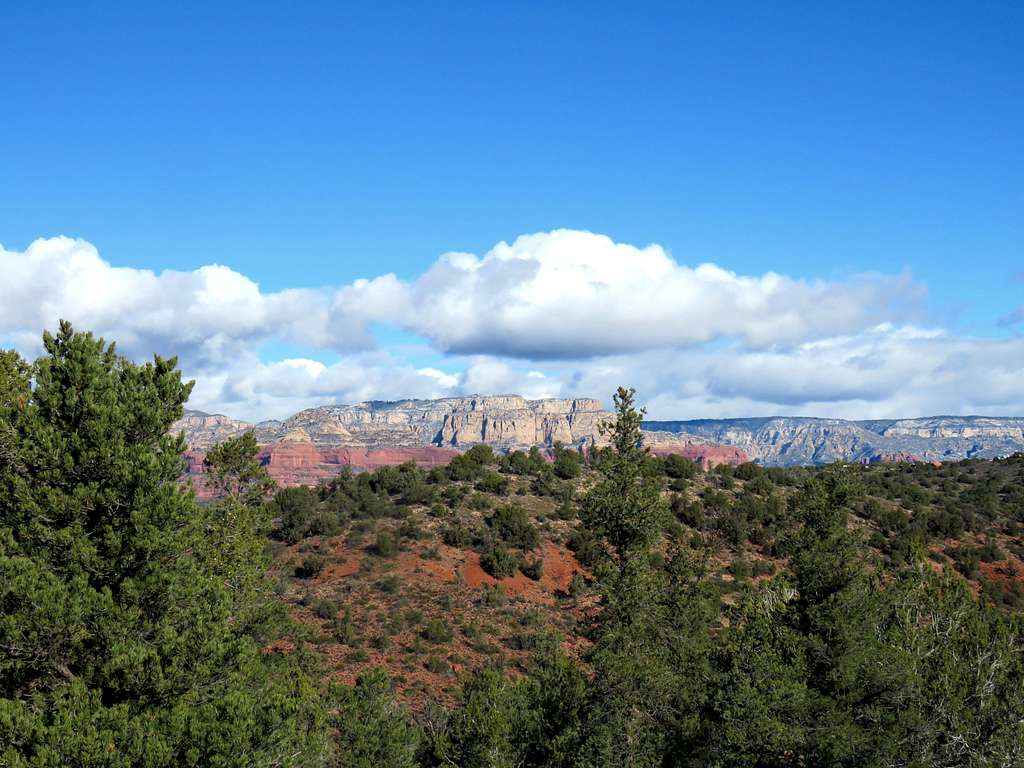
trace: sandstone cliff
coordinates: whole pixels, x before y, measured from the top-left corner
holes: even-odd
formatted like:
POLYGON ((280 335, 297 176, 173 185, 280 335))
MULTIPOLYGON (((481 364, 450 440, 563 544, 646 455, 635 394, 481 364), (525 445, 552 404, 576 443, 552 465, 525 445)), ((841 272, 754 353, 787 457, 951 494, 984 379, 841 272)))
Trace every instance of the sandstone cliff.
POLYGON ((500 450, 530 447, 536 445, 550 447, 559 442, 568 445, 582 446, 600 439, 598 425, 612 416, 594 399, 559 399, 529 400, 513 395, 388 402, 369 402, 352 405, 323 406, 302 411, 282 422, 272 421, 250 424, 225 417, 190 410, 171 429, 183 431, 190 448, 204 449, 228 437, 253 428, 259 443, 270 444, 282 441, 309 442, 318 447, 356 446, 365 447, 407 447, 432 445, 463 448, 478 444, 489 444, 500 450))
POLYGON ((1005 456, 1024 450, 1024 418, 968 417, 939 416, 913 419, 853 421, 835 419, 788 417, 679 421, 651 421, 644 424, 645 429, 668 432, 680 437, 687 436, 735 446, 741 449, 756 461, 768 465, 824 464, 839 460, 859 462, 907 460, 944 461, 1005 456))
MULTIPOLYGON (((280 486, 315 485, 322 480, 329 479, 346 469, 354 472, 371 471, 381 466, 395 465, 411 461, 426 469, 447 464, 459 451, 432 446, 384 449, 350 448, 319 448, 308 442, 282 441, 261 447, 259 459, 270 475, 280 486)), ((184 455, 187 476, 193 483, 200 498, 208 498, 212 495, 207 489, 204 478, 206 472, 203 462, 206 452, 199 450, 189 450, 184 455)))
MULTIPOLYGON (((446 463, 460 451, 477 444, 487 444, 502 452, 533 447, 551 448, 557 443, 582 448, 607 441, 600 433, 600 424, 613 418, 595 398, 529 400, 515 395, 503 395, 326 406, 304 410, 285 420, 252 424, 222 416, 189 411, 171 429, 183 432, 190 450, 186 455, 187 471, 203 495, 203 452, 223 440, 251 429, 262 447, 261 461, 280 485, 313 484, 348 467, 354 471, 371 470, 379 466, 412 461, 428 468, 446 463)), ((744 451, 699 437, 664 433, 647 433, 645 440, 656 454, 680 453, 708 469, 723 462, 737 464, 748 460, 744 451)))

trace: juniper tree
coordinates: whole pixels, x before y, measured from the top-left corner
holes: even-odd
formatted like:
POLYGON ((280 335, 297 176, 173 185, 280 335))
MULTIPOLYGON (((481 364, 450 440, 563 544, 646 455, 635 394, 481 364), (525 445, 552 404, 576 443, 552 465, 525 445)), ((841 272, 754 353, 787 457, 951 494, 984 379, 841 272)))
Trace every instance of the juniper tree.
POLYGON ((29 367, 7 353, 0 361, 0 649, 0 764, 9 766, 273 766, 317 764, 323 745, 319 700, 309 678, 292 658, 261 650, 273 630, 265 598, 263 545, 255 529, 255 512, 237 499, 226 505, 201 506, 181 483, 183 440, 168 429, 181 412, 193 384, 182 382, 174 357, 137 365, 118 355, 114 346, 61 322, 59 333, 43 335, 45 354, 29 367))
POLYGON ((857 495, 859 483, 849 467, 835 467, 808 481, 792 501, 797 527, 790 535, 792 573, 753 588, 727 614, 727 626, 719 635, 713 655, 713 689, 694 748, 704 764, 722 766, 774 765, 841 766, 987 766, 1019 764, 1024 757, 1024 642, 1021 615, 1006 615, 976 600, 958 575, 937 575, 922 561, 884 575, 864 557, 865 545, 848 524, 848 505, 857 495))
POLYGON ((593 644, 585 656, 593 674, 588 690, 579 748, 583 765, 661 766, 668 755, 679 754, 680 746, 696 728, 695 716, 706 696, 709 626, 714 617, 714 607, 706 587, 703 555, 676 542, 669 547, 669 558, 663 566, 654 562, 649 548, 661 535, 667 511, 658 481, 649 473, 649 453, 643 448, 641 426, 644 411, 634 407, 634 390, 619 388, 614 397, 616 420, 602 427, 610 435, 612 451, 597 465, 603 479, 583 498, 580 517, 585 526, 609 545, 615 558, 597 566, 595 576, 601 606, 588 631, 593 644))
POLYGON ((642 446, 641 422, 645 411, 634 407, 635 390, 619 387, 614 396, 616 420, 601 424, 601 432, 610 436, 613 453, 600 463, 601 480, 583 499, 580 512, 581 520, 586 527, 606 540, 621 562, 631 551, 644 549, 656 538, 667 510, 661 498, 659 484, 647 471, 647 452, 642 446))

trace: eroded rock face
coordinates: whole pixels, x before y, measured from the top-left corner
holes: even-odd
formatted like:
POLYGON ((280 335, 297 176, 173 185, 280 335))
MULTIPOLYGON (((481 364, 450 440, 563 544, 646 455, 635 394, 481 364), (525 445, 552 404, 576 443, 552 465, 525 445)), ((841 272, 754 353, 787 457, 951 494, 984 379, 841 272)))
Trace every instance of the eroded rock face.
MULTIPOLYGON (((427 468, 447 463, 453 456, 473 445, 487 444, 502 452, 533 447, 551 448, 557 443, 581 448, 607 443, 598 426, 614 417, 594 398, 529 400, 515 395, 500 395, 327 406, 304 410, 285 420, 251 424, 222 416, 190 411, 171 428, 183 432, 190 449, 185 457, 188 474, 196 479, 197 488, 203 493, 203 452, 223 440, 252 429, 263 448, 260 457, 270 474, 281 485, 315 484, 347 467, 356 472, 412 460, 427 468)), ((747 459, 743 452, 702 439, 663 432, 644 438, 661 453, 679 452, 707 468, 723 462, 739 464, 747 459)))
POLYGON ((249 423, 218 414, 208 414, 198 411, 186 410, 183 418, 175 422, 171 428, 171 433, 184 432, 186 442, 190 449, 205 450, 224 440, 242 433, 253 426, 249 423))
POLYGON ((288 419, 278 429, 258 430, 257 435, 271 437, 281 430, 302 427, 316 445, 350 445, 383 446, 432 445, 460 448, 486 443, 502 450, 536 445, 551 446, 556 442, 572 445, 584 444, 596 437, 598 423, 610 416, 596 399, 530 401, 518 396, 507 395, 425 400, 410 400, 386 403, 372 402, 348 406, 327 406, 303 411, 288 419))
POLYGON ((611 417, 598 400, 590 398, 531 400, 512 395, 387 402, 369 402, 352 405, 325 406, 301 411, 283 422, 273 421, 250 424, 225 417, 190 411, 171 428, 184 431, 190 449, 206 449, 222 440, 253 428, 259 443, 267 444, 308 441, 318 447, 407 447, 428 445, 463 448, 478 444, 487 444, 501 450, 539 446, 552 447, 557 441, 569 446, 590 444, 600 439, 598 425, 611 417))
POLYGON ((895 453, 883 453, 874 455, 862 460, 863 464, 902 464, 927 463, 940 467, 942 462, 934 460, 929 461, 917 455, 905 452, 897 452, 895 453))
POLYGON ((701 443, 692 443, 675 446, 663 445, 654 447, 650 450, 653 455, 662 457, 673 454, 680 455, 691 460, 707 472, 720 464, 727 464, 735 466, 748 462, 749 458, 743 451, 735 447, 701 443))
MULTIPOLYGON (((355 472, 371 471, 381 466, 396 465, 411 461, 426 469, 447 464, 459 451, 432 446, 384 449, 352 448, 318 448, 309 442, 287 441, 262 447, 258 459, 279 486, 315 485, 338 474, 345 469, 355 472)), ((186 477, 193 483, 200 498, 210 498, 214 495, 208 488, 205 481, 206 470, 203 463, 205 452, 198 450, 189 450, 184 455, 186 466, 186 477)))
POLYGON ((835 461, 870 462, 876 457, 902 457, 931 462, 1006 456, 1024 450, 1024 418, 969 417, 951 417, 944 416, 912 419, 851 421, 836 419, 785 417, 664 422, 645 422, 645 429, 671 432, 681 437, 690 436, 738 447, 758 462, 768 465, 828 464, 835 461))

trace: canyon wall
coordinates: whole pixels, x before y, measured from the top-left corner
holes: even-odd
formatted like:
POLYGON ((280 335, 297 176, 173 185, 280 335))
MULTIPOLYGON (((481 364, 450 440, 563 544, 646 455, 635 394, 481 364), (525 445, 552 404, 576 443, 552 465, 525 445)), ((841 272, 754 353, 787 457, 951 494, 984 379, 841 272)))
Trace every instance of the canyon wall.
POLYGON ((253 424, 191 410, 171 428, 175 431, 183 431, 190 448, 202 449, 251 428, 262 445, 284 440, 308 441, 319 447, 354 446, 368 447, 425 446, 464 448, 477 444, 488 444, 500 450, 554 445, 557 441, 569 446, 584 446, 599 438, 598 424, 612 417, 595 398, 530 400, 513 395, 385 402, 374 401, 352 405, 323 406, 302 411, 283 421, 267 421, 253 424))
POLYGON ((839 460, 864 463, 915 460, 934 462, 960 460, 970 458, 996 458, 1024 451, 1024 418, 1002 417, 941 416, 909 419, 851 421, 836 419, 789 417, 677 421, 648 421, 643 428, 684 438, 689 437, 735 446, 760 463, 778 466, 824 464, 839 460))
MULTIPOLYGON (((581 449, 607 441, 598 427, 614 417, 594 398, 528 400, 515 394, 325 406, 304 410, 283 421, 266 421, 253 424, 223 416, 188 410, 171 431, 184 433, 189 449, 185 456, 188 473, 203 494, 203 453, 220 441, 252 429, 262 448, 259 458, 279 485, 314 484, 347 468, 353 471, 371 470, 379 466, 411 461, 428 468, 446 463, 455 455, 473 445, 488 444, 500 452, 537 447, 550 449, 557 443, 581 449)), ((679 453, 707 468, 723 463, 739 464, 748 459, 742 450, 717 444, 700 436, 648 433, 645 438, 655 454, 679 453)))
MULTIPOLYGON (((325 406, 304 410, 283 421, 266 421, 254 424, 190 410, 172 429, 183 431, 190 449, 201 451, 224 439, 252 428, 262 446, 304 442, 318 449, 392 450, 433 447, 460 451, 477 444, 487 444, 502 452, 537 446, 550 449, 557 442, 580 448, 605 442, 598 425, 614 417, 594 398, 528 400, 515 394, 325 406)), ((790 417, 644 422, 645 441, 655 453, 677 452, 709 465, 753 460, 766 465, 786 466, 850 462, 943 461, 1004 456, 1024 450, 1024 418, 938 416, 928 418, 851 421, 836 419, 790 417)), ((379 459, 386 454, 349 454, 354 468, 379 459)), ((332 466, 330 459, 313 463, 332 466)))

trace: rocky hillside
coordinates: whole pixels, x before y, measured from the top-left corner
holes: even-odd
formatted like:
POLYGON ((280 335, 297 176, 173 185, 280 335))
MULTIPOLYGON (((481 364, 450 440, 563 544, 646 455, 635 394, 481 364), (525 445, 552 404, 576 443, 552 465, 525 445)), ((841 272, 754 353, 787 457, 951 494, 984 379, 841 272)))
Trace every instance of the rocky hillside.
MULTIPOLYGON (((528 400, 515 394, 325 406, 304 410, 283 421, 266 421, 254 424, 191 410, 174 427, 184 432, 190 449, 201 451, 226 438, 252 428, 261 444, 306 443, 321 449, 356 448, 375 450, 433 447, 461 450, 477 444, 487 444, 503 452, 535 446, 551 448, 556 442, 579 447, 602 442, 598 425, 611 417, 598 400, 589 398, 528 400)), ((1007 456, 1024 449, 1024 418, 968 417, 942 416, 911 419, 850 421, 838 419, 786 417, 677 421, 649 421, 644 424, 648 444, 657 452, 682 452, 703 464, 738 463, 749 458, 765 465, 782 466, 830 463, 837 460, 864 462, 939 461, 1007 456)))
MULTIPOLYGON (((598 425, 612 416, 594 399, 530 400, 517 396, 490 396, 326 406, 305 410, 285 420, 251 423, 190 410, 172 429, 184 432, 190 450, 185 454, 187 470, 201 496, 207 495, 202 475, 204 452, 216 443, 251 429, 262 446, 261 461, 281 486, 312 485, 347 468, 359 472, 410 461, 427 468, 445 464, 462 449, 485 443, 502 452, 537 447, 550 449, 557 444, 580 447, 603 442, 598 425)), ((748 458, 740 449, 711 443, 703 438, 664 432, 649 435, 649 443, 657 456, 677 452, 706 469, 722 463, 741 464, 748 458)))
MULTIPOLYGON (((557 443, 578 448, 603 442, 599 425, 612 417, 595 398, 528 400, 515 394, 430 400, 374 401, 350 405, 325 406, 304 410, 285 420, 252 424, 222 416, 189 411, 172 428, 183 432, 190 449, 200 451, 251 428, 262 445, 306 443, 321 449, 349 448, 386 449, 431 447, 461 449, 484 443, 504 452, 532 447, 551 448, 557 443)), ((648 436, 651 446, 662 453, 686 450, 687 456, 703 463, 742 463, 747 457, 731 447, 722 447, 701 437, 664 432, 648 436)))
POLYGON ((968 417, 939 416, 913 419, 852 421, 833 419, 786 417, 677 421, 651 421, 644 424, 645 429, 736 446, 756 461, 766 465, 783 466, 830 463, 837 460, 864 462, 882 462, 900 460, 944 461, 970 458, 994 458, 1024 451, 1024 418, 968 417))
MULTIPOLYGON (((305 485, 314 486, 337 475, 346 469, 356 472, 371 471, 384 466, 394 466, 409 462, 426 469, 445 465, 458 454, 457 450, 432 446, 384 448, 362 448, 358 447, 320 448, 308 442, 281 441, 262 446, 259 455, 260 463, 266 468, 271 478, 282 487, 305 485)), ((215 493, 206 484, 205 452, 191 449, 184 453, 186 475, 193 484, 200 498, 213 498, 215 493)))
POLYGON ((456 448, 485 443, 500 449, 513 449, 519 447, 586 444, 598 437, 598 424, 610 416, 595 399, 556 399, 530 400, 514 395, 386 402, 374 401, 350 405, 325 406, 304 410, 283 421, 267 421, 252 425, 222 416, 190 411, 174 427, 184 431, 190 448, 202 449, 247 429, 254 429, 261 444, 285 441, 311 442, 318 447, 358 446, 363 447, 405 447, 430 445, 456 448))

